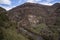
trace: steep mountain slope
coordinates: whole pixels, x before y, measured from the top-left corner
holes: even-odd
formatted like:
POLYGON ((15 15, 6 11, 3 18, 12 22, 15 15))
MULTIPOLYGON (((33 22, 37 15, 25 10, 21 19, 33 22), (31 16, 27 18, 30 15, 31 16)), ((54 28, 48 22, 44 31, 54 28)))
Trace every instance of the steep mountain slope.
POLYGON ((0 14, 2 12, 6 12, 6 10, 4 8, 0 7, 0 14))
MULTIPOLYGON (((3 17, 3 15, 2 16, 3 18, 7 18, 10 21, 4 23, 7 23, 6 25, 8 25, 8 27, 3 28, 5 31, 3 31, 5 33, 6 37, 5 37, 5 40, 7 39, 9 39, 9 40, 20 40, 21 37, 21 40, 60 40, 60 3, 57 3, 51 6, 47 6, 47 5, 36 4, 36 3, 25 3, 10 10, 8 12, 7 11, 5 11, 2 8, 0 8, 0 15, 1 13, 6 12, 6 14, 4 13, 6 16, 8 16, 8 18, 7 17, 3 17), (16 39, 14 39, 15 37, 16 39), (1 10, 3 10, 1 11, 1 10), (5 28, 7 28, 5 29, 5 28), (8 33, 6 34, 6 33, 8 33), (7 35, 8 34, 8 36, 7 35), (14 35, 12 36, 12 35, 14 35), (8 36, 10 36, 8 37, 8 36), (25 39, 25 38, 27 38, 25 39), (12 38, 11 37, 12 37, 12 38), (11 39, 10 38, 11 38, 11 39)), ((2 18, 0 19, 1 20, 2 18)), ((5 19, 3 20, 4 21, 5 19)), ((2 22, 1 22, 2 23, 2 22)))
POLYGON ((4 16, 2 16, 1 15, 3 11, 7 11, 5 10, 4 9, 0 7, 0 36, 0 40, 1 40, 5 37, 1 36, 3 35, 2 32, 1 28, 3 25, 3 19, 5 18, 2 19, 1 17, 2 17, 4 16))
POLYGON ((17 33, 16 29, 15 25, 16 27, 16 24, 11 22, 8 17, 7 15, 7 11, 1 7, 0 8, 0 40, 30 40, 28 39, 22 35, 17 33))
MULTIPOLYGON (((60 5, 60 3, 57 3, 51 6, 47 6, 47 5, 35 4, 35 3, 25 3, 10 10, 10 11, 8 11, 8 16, 9 18, 12 22, 16 22, 17 23, 17 30, 19 30, 19 33, 22 33, 23 35, 28 36, 28 38, 30 38, 31 39, 32 38, 33 40, 38 40, 38 39, 40 40, 39 38, 37 39, 36 37, 33 38, 32 34, 37 34, 37 35, 40 35, 40 38, 42 36, 43 39, 45 39, 45 40, 59 40, 59 36, 60 35, 58 31, 59 31, 58 28, 60 29, 59 27, 55 26, 58 25, 57 21, 59 20, 59 16, 56 16, 60 14, 60 6, 59 5, 60 5), (31 33, 31 35, 29 35, 29 32, 31 33), (36 38, 36 39, 34 39, 34 38, 36 38), (26 35, 26 34, 28 34, 26 35), (57 29, 56 29, 57 28, 57 29), (24 33, 23 32, 24 32, 24 33)), ((60 22, 59 23, 60 24, 60 22)), ((37 36, 35 35, 35 36, 37 36)))
MULTIPOLYGON (((11 13, 7 15, 10 15, 11 19, 15 19, 16 21, 20 21, 20 18, 22 21, 22 19, 27 17, 34 16, 33 18, 36 16, 42 16, 43 18, 48 16, 49 12, 48 14, 47 10, 48 12, 48 8, 51 8, 49 6, 41 5, 33 3, 26 3, 24 4, 12 9, 13 10, 8 11, 11 13)), ((40 19, 39 17, 38 19, 40 19)))

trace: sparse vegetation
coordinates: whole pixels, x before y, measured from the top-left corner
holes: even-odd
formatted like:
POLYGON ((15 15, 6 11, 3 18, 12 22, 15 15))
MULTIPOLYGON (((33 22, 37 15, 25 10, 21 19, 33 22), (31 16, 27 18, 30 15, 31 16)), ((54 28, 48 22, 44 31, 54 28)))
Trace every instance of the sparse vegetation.
MULTIPOLYGON (((44 39, 44 40, 60 40, 60 6, 58 7, 58 6, 56 6, 57 4, 55 6, 54 5, 50 7, 51 6, 39 5, 39 4, 34 4, 34 3, 31 4, 31 3, 25 3, 25 4, 23 4, 23 5, 16 7, 16 9, 15 8, 9 11, 8 12, 6 10, 0 7, 0 40, 43 40, 44 39), (51 14, 48 14, 48 13, 51 13, 51 14), (54 7, 56 7, 55 9, 54 7), (47 9, 46 11, 45 9, 47 9), (43 39, 41 39, 42 37, 43 39), (30 14, 30 17, 29 17, 30 14), (37 37, 39 37, 37 38, 37 37), (47 8, 46 8, 47 7, 47 8), (51 9, 50 9, 51 8, 51 9), (54 8, 54 9, 53 8, 54 8), (32 15, 32 16, 31 15, 32 15), (49 15, 49 16, 48 16, 49 15)), ((59 4, 60 5, 60 4, 59 4)))

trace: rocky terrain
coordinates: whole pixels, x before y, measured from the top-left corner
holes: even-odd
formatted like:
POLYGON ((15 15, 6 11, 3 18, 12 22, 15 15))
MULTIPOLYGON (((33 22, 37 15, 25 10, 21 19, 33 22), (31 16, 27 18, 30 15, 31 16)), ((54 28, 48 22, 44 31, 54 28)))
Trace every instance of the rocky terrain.
POLYGON ((51 6, 44 5, 40 4, 32 3, 25 3, 12 9, 8 11, 7 11, 4 9, 0 7, 0 22, 1 20, 0 25, 0 29, 1 29, 0 33, 1 37, 0 35, 1 38, 0 39, 3 40, 60 40, 60 3, 56 3, 51 6))

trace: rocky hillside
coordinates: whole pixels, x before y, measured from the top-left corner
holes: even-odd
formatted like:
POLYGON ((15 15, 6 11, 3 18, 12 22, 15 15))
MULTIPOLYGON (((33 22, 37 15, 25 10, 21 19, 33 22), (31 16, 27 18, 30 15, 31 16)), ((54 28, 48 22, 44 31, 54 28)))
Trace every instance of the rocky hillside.
MULTIPOLYGON (((13 21, 18 21, 19 23, 20 20, 24 20, 26 22, 25 20, 29 20, 30 22, 30 19, 28 18, 33 17, 33 18, 31 18, 32 21, 36 20, 37 22, 37 20, 40 21, 36 23, 38 23, 43 22, 47 24, 51 24, 50 22, 52 22, 52 24, 56 21, 54 21, 55 19, 56 14, 55 10, 57 10, 57 9, 59 6, 58 7, 59 3, 57 3, 51 6, 41 5, 42 4, 29 3, 25 3, 21 5, 14 8, 10 10, 8 15, 10 19, 15 20, 13 21), (49 20, 51 21, 47 22, 45 21, 49 20), (36 19, 35 19, 36 17, 40 17, 36 19), (52 19, 48 18, 51 17, 52 19), (28 19, 23 19, 26 18, 28 19), (32 19, 34 18, 34 20, 32 19), (40 19, 40 18, 41 18, 42 19, 40 19), (46 19, 47 19, 48 20, 46 20, 46 19), (54 17, 54 18, 53 18, 53 17, 54 17), (39 19, 39 20, 38 20, 38 19, 39 19)), ((33 24, 34 24, 34 23, 33 22, 33 24)))
MULTIPOLYGON (((42 4, 36 4, 36 3, 25 3, 10 10, 12 10, 6 11, 6 15, 8 17, 9 21, 8 23, 9 23, 9 27, 6 27, 7 29, 9 29, 15 32, 17 40, 20 40, 20 39, 18 39, 18 36, 17 36, 18 34, 21 35, 21 36, 19 36, 21 38, 21 36, 23 36, 23 38, 26 38, 26 40, 60 40, 60 3, 55 3, 54 5, 51 6, 43 5, 42 4), (10 27, 12 27, 12 29, 10 27), (14 30, 12 30, 14 28, 14 30)), ((13 37, 11 40, 13 40, 14 37, 14 35, 13 35, 14 33, 12 33, 13 37)), ((16 40, 15 38, 14 40, 16 40)), ((21 40, 23 40, 22 38, 21 40)), ((7 32, 7 31, 6 31, 7 32)), ((11 38, 11 37, 10 37, 11 38)))

